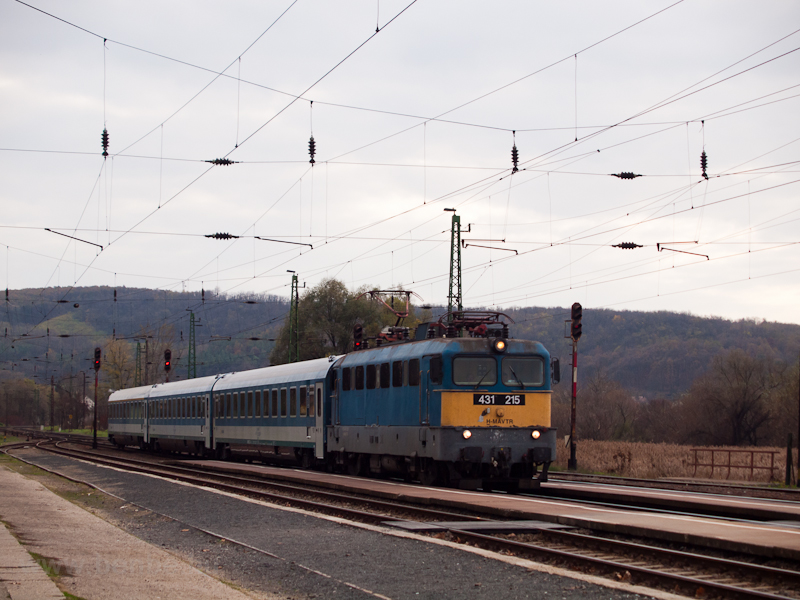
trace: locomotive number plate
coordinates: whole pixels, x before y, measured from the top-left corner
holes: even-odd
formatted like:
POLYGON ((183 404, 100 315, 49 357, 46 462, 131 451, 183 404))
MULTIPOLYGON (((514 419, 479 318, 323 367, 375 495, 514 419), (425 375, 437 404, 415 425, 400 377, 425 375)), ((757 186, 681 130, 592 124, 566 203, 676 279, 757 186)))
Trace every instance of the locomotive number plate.
POLYGON ((473 394, 473 405, 513 405, 517 406, 521 405, 525 405, 525 394, 473 394))

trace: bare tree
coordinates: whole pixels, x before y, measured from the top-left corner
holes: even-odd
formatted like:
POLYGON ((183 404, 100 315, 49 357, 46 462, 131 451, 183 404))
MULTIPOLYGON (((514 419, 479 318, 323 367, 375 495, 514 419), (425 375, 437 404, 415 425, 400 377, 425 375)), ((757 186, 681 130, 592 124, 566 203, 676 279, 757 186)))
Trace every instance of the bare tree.
POLYGON ((638 412, 638 405, 629 392, 623 388, 619 382, 610 379, 602 370, 598 370, 589 380, 583 389, 578 392, 578 406, 577 435, 579 439, 609 440, 629 440, 635 438, 635 423, 638 412))
POLYGON ((690 441, 722 445, 756 445, 766 437, 772 417, 769 406, 771 397, 783 382, 785 367, 775 361, 752 356, 739 349, 735 349, 725 354, 717 355, 709 372, 695 381, 684 403, 684 426, 690 437, 690 441))

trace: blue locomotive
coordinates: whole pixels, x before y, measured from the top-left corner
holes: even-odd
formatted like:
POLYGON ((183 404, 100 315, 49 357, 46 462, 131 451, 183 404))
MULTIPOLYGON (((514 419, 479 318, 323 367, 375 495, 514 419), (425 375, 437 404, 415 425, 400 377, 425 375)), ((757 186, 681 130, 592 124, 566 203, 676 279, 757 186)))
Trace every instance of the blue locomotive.
POLYGON ((287 458, 304 467, 324 467, 353 475, 388 474, 430 485, 449 485, 462 488, 531 488, 547 478, 547 471, 556 454, 556 430, 551 427, 551 391, 558 378, 558 363, 539 342, 508 339, 507 324, 464 328, 422 325, 413 339, 375 340, 379 345, 344 355, 117 391, 110 396, 109 439, 116 444, 226 458, 237 456, 267 462, 287 458))

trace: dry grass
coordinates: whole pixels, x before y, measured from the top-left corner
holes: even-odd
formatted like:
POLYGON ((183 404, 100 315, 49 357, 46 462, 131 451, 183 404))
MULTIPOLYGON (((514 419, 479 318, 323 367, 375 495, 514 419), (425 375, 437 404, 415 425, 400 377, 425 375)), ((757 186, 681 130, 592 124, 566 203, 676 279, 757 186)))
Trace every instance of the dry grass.
MULTIPOLYGON (((583 440, 577 442, 577 461, 579 472, 599 473, 646 479, 669 478, 684 478, 750 481, 750 449, 758 452, 774 451, 774 468, 770 477, 769 469, 772 454, 753 454, 753 466, 768 468, 765 470, 754 470, 752 481, 784 481, 787 449, 772 447, 745 448, 714 447, 714 465, 728 462, 728 450, 738 451, 747 450, 747 453, 734 452, 730 457, 731 466, 730 475, 727 467, 716 466, 712 472, 711 467, 700 466, 694 471, 692 447, 670 444, 583 440)), ((566 471, 569 453, 560 439, 558 449, 558 457, 553 467, 566 471)), ((698 453, 698 463, 711 463, 711 448, 706 448, 704 453, 698 453)), ((797 468, 797 450, 793 454, 794 467, 797 468)))

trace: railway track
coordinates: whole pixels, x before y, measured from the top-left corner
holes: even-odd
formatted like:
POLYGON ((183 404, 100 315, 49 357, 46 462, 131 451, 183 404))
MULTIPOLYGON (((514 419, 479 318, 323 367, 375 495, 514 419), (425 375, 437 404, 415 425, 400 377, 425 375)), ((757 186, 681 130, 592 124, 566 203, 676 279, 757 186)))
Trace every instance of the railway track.
POLYGON ((476 506, 476 514, 457 513, 378 499, 243 476, 213 472, 190 466, 166 465, 125 457, 109 457, 98 452, 63 448, 63 441, 47 441, 36 444, 39 448, 61 455, 135 472, 146 473, 275 503, 360 522, 414 530, 457 542, 634 584, 655 587, 693 597, 800 599, 800 571, 750 562, 751 557, 720 557, 697 551, 686 551, 653 546, 637 541, 615 539, 581 531, 545 527, 532 530, 530 522, 492 521, 487 515, 481 516, 476 506))

